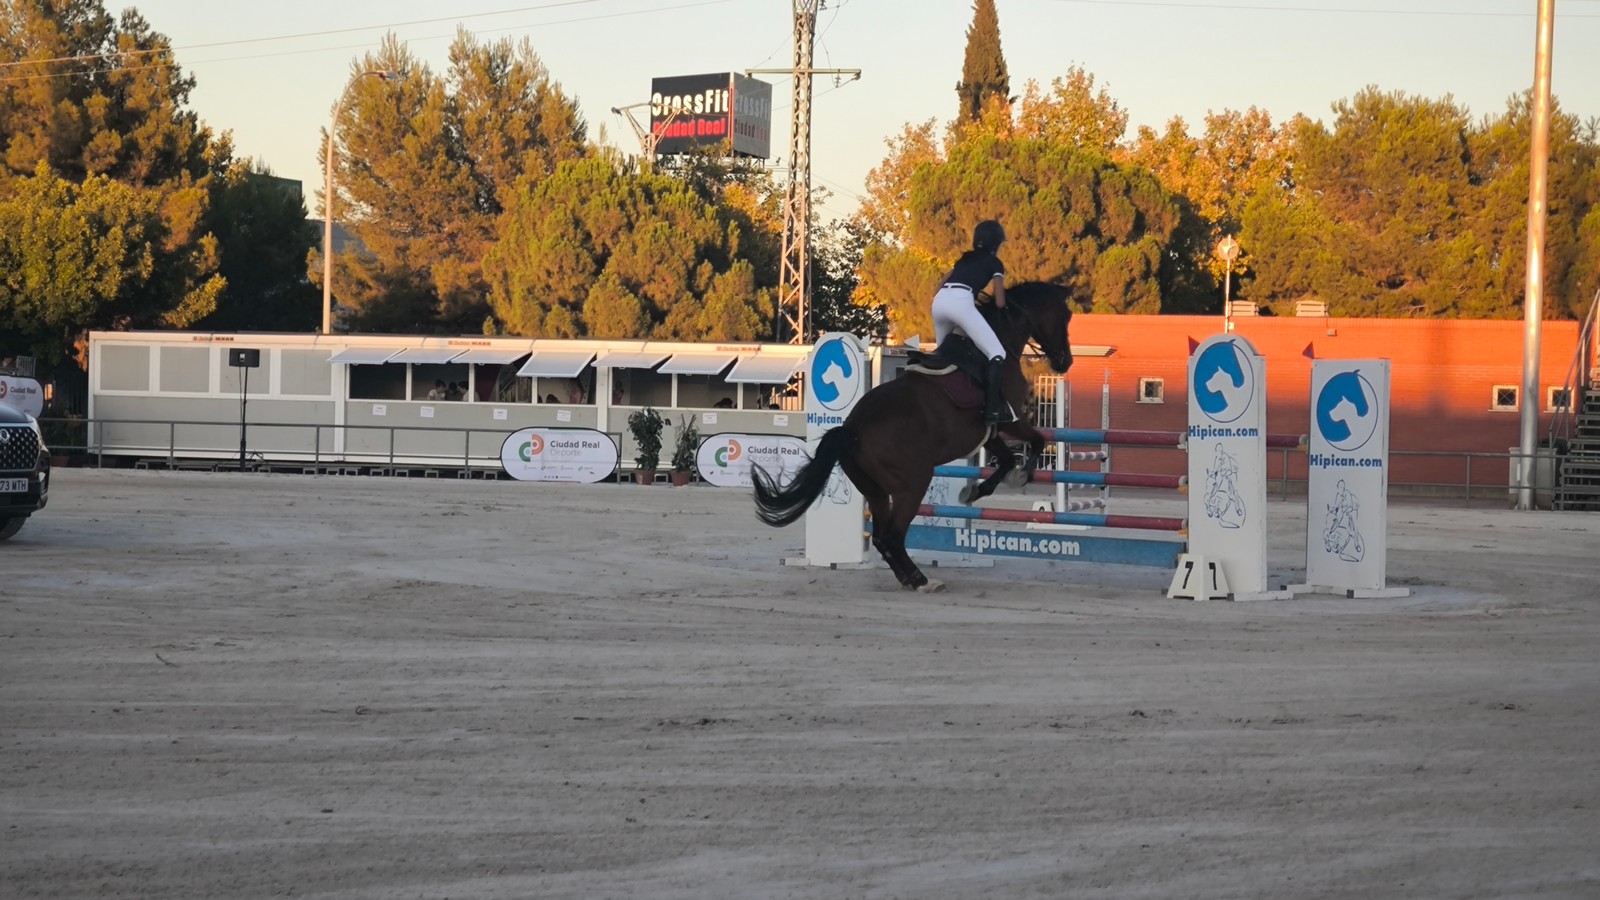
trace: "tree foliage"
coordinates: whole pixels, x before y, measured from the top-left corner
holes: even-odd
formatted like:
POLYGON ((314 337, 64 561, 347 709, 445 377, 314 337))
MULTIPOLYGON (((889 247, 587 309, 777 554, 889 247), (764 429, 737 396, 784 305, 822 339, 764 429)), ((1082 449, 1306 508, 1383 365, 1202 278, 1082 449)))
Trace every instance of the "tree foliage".
POLYGON ((217 274, 217 242, 209 235, 196 240, 192 233, 203 195, 194 188, 168 197, 102 176, 92 176, 80 184, 61 178, 42 161, 33 176, 11 178, 0 193, 0 330, 23 340, 49 365, 62 360, 72 347, 80 350, 84 330, 189 326, 211 312, 225 283, 217 274), (186 223, 190 233, 175 233, 173 222, 186 223))
POLYGON ((169 42, 132 9, 113 19, 100 0, 0 4, 0 61, 10 64, 0 86, 0 202, 6 222, 0 244, 4 327, 47 361, 59 361, 82 349, 86 329, 190 325, 211 312, 224 289, 218 243, 207 227, 211 192, 232 155, 227 137, 215 138, 185 106, 194 83, 175 63, 169 42))
POLYGON ((1080 301, 1100 312, 1157 312, 1163 308, 1164 283, 1170 280, 1165 249, 1181 222, 1179 207, 1151 174, 1068 144, 1030 138, 1008 140, 987 136, 957 142, 941 162, 919 166, 910 181, 907 227, 898 245, 880 241, 865 249, 858 299, 884 304, 897 336, 932 333, 927 305, 952 261, 970 245, 971 226, 986 218, 1000 219, 1010 239, 1003 253, 1011 280, 1044 280, 1070 286, 1080 301))
POLYGON ((490 306, 500 329, 508 333, 552 337, 754 340, 770 335, 773 312, 772 291, 758 287, 755 268, 740 250, 744 236, 737 209, 707 202, 688 182, 601 156, 562 163, 548 179, 524 179, 501 223, 500 238, 484 259, 490 306))
MULTIPOLYGON (((336 127, 336 217, 356 238, 355 249, 337 258, 334 293, 357 329, 410 331, 475 331, 488 312, 481 262, 495 238, 496 221, 520 178, 548 176, 561 162, 586 154, 585 129, 575 101, 562 92, 528 42, 482 44, 462 30, 451 47, 448 71, 436 75, 391 34, 379 50, 353 64, 347 106, 336 127), (370 71, 389 71, 397 77, 390 82, 360 75, 370 71)), ((312 278, 320 283, 321 257, 311 257, 312 278)))
POLYGON ((1001 47, 998 16, 994 0, 974 0, 973 20, 968 29, 961 81, 956 87, 959 103, 957 121, 971 121, 977 119, 991 98, 1007 99, 1010 89, 1009 75, 1001 47))
MULTIPOLYGON (((1438 100, 1368 89, 1335 104, 1332 126, 1302 121, 1295 130, 1293 184, 1260 189, 1243 209, 1241 242, 1254 253, 1253 279, 1245 285, 1245 295, 1264 303, 1283 305, 1302 298, 1322 299, 1337 315, 1407 315, 1492 317, 1520 315, 1525 255, 1529 100, 1517 97, 1502 115, 1473 124, 1467 111, 1448 97, 1438 100)), ((1591 133, 1586 139, 1574 118, 1558 113, 1553 117, 1546 253, 1546 286, 1550 315, 1572 315, 1587 298, 1582 295, 1584 222, 1598 201, 1596 162, 1600 155, 1591 133)))
POLYGON ((247 160, 235 162, 215 184, 204 228, 217 238, 220 255, 219 274, 228 282, 213 313, 197 323, 198 327, 220 331, 311 331, 320 327, 320 293, 307 279, 305 269, 307 254, 320 245, 321 231, 307 218, 303 198, 293 183, 274 177, 264 165, 247 160))

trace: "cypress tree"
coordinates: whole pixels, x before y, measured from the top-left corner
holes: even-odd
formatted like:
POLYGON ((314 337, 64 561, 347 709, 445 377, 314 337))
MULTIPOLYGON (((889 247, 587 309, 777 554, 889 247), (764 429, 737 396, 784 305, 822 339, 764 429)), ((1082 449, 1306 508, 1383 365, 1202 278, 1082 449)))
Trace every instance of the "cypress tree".
POLYGON ((961 82, 956 87, 959 100, 958 122, 969 122, 977 120, 986 101, 992 96, 1009 97, 1009 75, 1001 48, 998 18, 994 0, 975 0, 973 21, 967 32, 967 41, 961 82))

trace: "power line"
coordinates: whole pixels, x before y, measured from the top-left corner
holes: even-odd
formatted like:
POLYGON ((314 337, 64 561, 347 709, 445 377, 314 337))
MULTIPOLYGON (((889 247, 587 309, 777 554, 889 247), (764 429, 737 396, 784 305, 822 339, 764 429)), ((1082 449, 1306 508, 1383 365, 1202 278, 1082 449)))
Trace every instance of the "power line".
MULTIPOLYGON (((700 0, 696 2, 622 12, 510 26, 478 32, 486 35, 529 28, 578 23, 663 12, 735 2, 735 0, 700 0)), ((316 53, 371 48, 370 41, 359 44, 298 49, 267 53, 193 60, 186 64, 191 67, 213 63, 262 59, 316 53)), ((0 84, 47 78, 74 77, 85 73, 80 70, 4 77, 0 77, 0 84)), ((123 73, 174 67, 181 64, 176 61, 117 68, 116 72, 123 73)), ((16 65, 96 59, 101 57, 84 56, 6 64, 16 65)), ((451 38, 453 33, 406 37, 407 42, 414 42, 451 38)), ((161 50, 139 51, 143 53, 169 52, 165 48, 161 50)), ((219 46, 223 44, 244 42, 221 42, 217 44, 199 46, 219 46)), ((105 54, 102 56, 114 56, 123 54, 105 54)))
MULTIPOLYGON (((1183 9, 1209 9, 1260 12, 1279 12, 1390 15, 1481 17, 1507 17, 1528 18, 1533 17, 1534 13, 1512 12, 1487 12, 1451 10, 1382 9, 1287 6, 1272 6, 1235 4, 1164 2, 1160 0, 1053 0, 1053 2, 1085 5, 1153 7, 1183 9)), ((1600 18, 1600 14, 1561 14, 1562 18, 1600 18)))
POLYGON ((102 53, 0 63, 0 69, 23 65, 38 65, 59 62, 71 62, 134 56, 182 50, 205 49, 216 47, 288 40, 391 28, 456 20, 503 15, 600 2, 600 0, 559 0, 559 2, 481 13, 475 13, 374 25, 359 26, 282 35, 221 41, 142 50, 119 50, 102 53))

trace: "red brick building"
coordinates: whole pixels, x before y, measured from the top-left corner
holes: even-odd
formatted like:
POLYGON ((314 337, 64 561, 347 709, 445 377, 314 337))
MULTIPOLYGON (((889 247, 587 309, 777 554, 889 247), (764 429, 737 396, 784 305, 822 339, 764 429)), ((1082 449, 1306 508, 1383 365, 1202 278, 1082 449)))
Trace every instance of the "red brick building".
MULTIPOLYGON (((1250 340, 1267 359, 1269 432, 1303 434, 1308 430, 1311 358, 1389 359, 1392 363, 1391 483, 1466 485, 1469 465, 1472 486, 1505 486, 1509 478, 1507 460, 1462 457, 1471 452, 1503 454, 1519 443, 1523 323, 1519 320, 1358 319, 1313 317, 1234 318, 1234 332, 1250 340)), ((1109 383, 1111 427, 1119 429, 1180 430, 1186 426, 1187 360, 1191 344, 1221 331, 1220 316, 1126 316, 1081 314, 1072 319, 1071 339, 1080 354, 1068 376, 1072 389, 1072 426, 1099 428, 1102 383, 1109 383), (1109 347, 1109 355, 1100 358, 1081 352, 1095 346, 1109 347)), ((1578 322, 1546 321, 1543 327, 1539 403, 1541 440, 1552 418, 1552 394, 1562 387, 1577 348, 1578 322)), ((1178 453, 1126 449, 1118 451, 1116 468, 1126 471, 1181 472, 1178 453)), ((1289 455, 1289 478, 1305 479, 1304 456, 1289 455)), ((1282 478, 1282 454, 1270 453, 1269 477, 1282 478)))

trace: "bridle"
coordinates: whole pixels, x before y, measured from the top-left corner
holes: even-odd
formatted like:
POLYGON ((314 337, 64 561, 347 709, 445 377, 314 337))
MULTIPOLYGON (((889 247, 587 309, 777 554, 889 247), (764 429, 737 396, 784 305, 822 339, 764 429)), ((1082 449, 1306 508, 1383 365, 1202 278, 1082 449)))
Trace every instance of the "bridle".
MULTIPOLYGON (((999 311, 1008 315, 1019 315, 1026 323, 1024 347, 1030 342, 1036 344, 1054 368, 1062 363, 1064 356, 1066 363, 1065 367, 1070 367, 1070 345, 1065 334, 1062 335, 1064 345, 1059 349, 1053 350, 1047 347, 1036 336, 1044 331, 1027 304, 1014 301, 999 311)), ((1064 296, 1062 300, 1063 306, 1067 302, 1064 296)))

